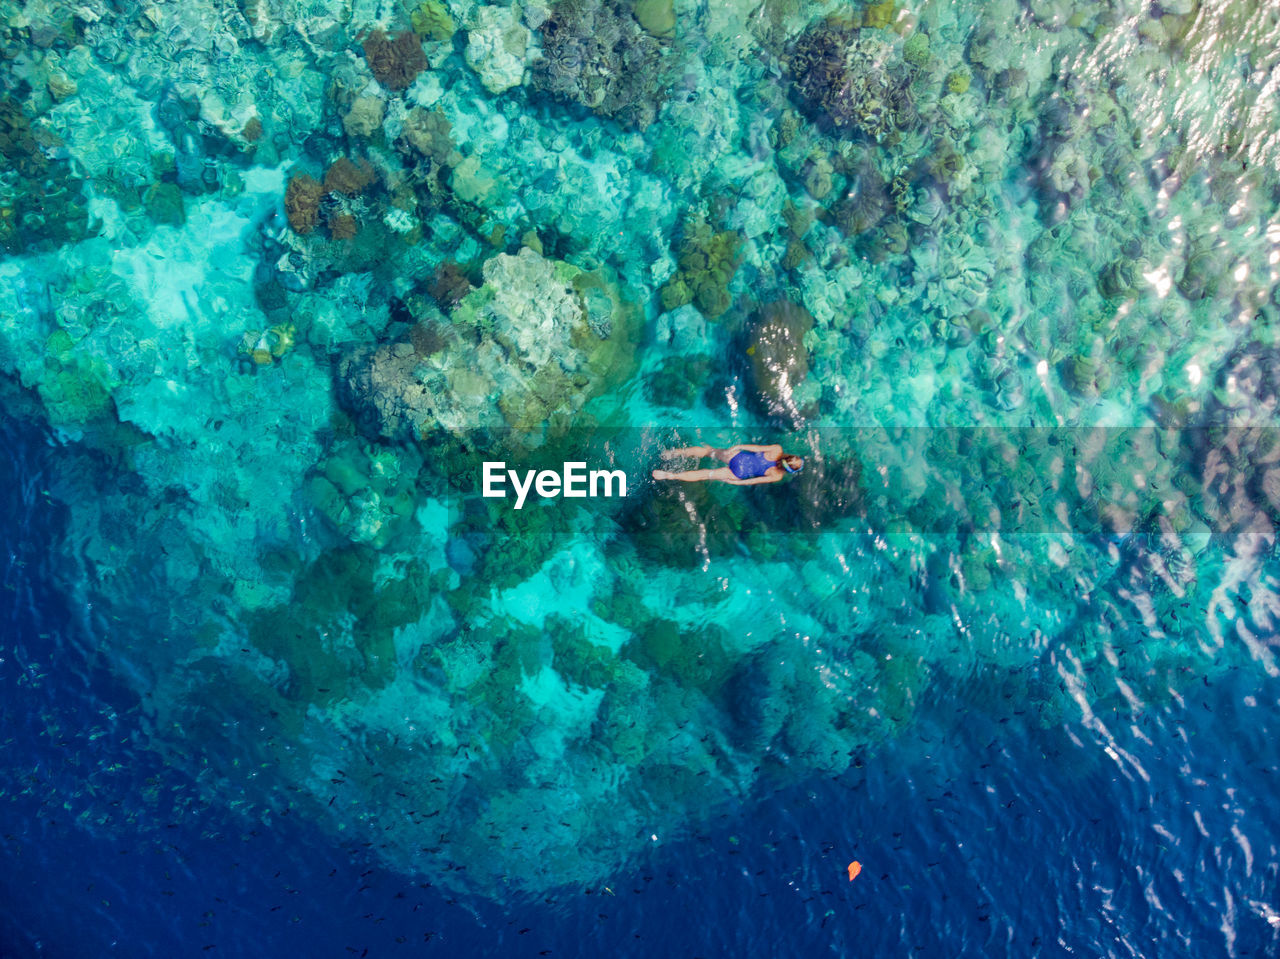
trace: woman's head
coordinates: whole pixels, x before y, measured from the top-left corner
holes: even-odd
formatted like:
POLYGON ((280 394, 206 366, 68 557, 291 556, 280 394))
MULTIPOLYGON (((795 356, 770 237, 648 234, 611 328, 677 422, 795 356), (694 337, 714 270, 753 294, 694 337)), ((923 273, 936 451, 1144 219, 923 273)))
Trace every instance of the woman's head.
POLYGON ((782 466, 787 473, 793 473, 798 472, 804 467, 804 461, 801 457, 790 454, 784 454, 777 460, 778 464, 782 466))

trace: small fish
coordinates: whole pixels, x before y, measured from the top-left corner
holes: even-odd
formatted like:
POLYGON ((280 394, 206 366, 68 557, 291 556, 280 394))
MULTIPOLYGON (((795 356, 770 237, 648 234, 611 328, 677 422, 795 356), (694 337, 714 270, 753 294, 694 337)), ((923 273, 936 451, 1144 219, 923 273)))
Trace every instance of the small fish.
POLYGON ((861 863, 855 860, 849 864, 847 868, 849 881, 853 881, 860 873, 862 869, 861 863))

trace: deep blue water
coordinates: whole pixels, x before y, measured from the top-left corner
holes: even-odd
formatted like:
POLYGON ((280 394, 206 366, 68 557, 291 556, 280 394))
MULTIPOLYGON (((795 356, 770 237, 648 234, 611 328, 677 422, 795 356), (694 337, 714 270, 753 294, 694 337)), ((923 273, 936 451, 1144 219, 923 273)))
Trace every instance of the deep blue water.
POLYGON ((539 903, 462 902, 442 890, 384 870, 365 846, 338 847, 300 820, 267 826, 201 800, 200 785, 138 746, 141 720, 129 696, 92 657, 88 611, 72 609, 47 580, 60 517, 40 492, 42 480, 58 463, 41 440, 5 426, 4 494, 3 642, 0 646, 0 841, 0 952, 6 957, 509 955, 778 956, 1261 956, 1277 954, 1277 860, 1279 751, 1274 738, 1280 682, 1255 674, 1189 686, 1182 705, 1121 721, 1110 717, 1115 758, 1081 725, 1041 729, 1017 713, 982 709, 1000 690, 934 686, 912 735, 889 745, 840 778, 812 781, 727 812, 693 839, 654 846, 648 859, 602 888, 570 889, 539 903), (865 868, 849 883, 844 866, 856 858, 865 868))

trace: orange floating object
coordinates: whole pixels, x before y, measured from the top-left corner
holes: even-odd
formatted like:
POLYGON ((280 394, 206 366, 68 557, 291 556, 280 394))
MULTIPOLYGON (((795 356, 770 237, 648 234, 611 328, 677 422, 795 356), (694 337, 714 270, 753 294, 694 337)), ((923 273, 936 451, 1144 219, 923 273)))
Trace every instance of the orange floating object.
POLYGON ((847 868, 848 872, 849 880, 852 881, 860 874, 862 868, 861 863, 855 860, 849 864, 847 868))

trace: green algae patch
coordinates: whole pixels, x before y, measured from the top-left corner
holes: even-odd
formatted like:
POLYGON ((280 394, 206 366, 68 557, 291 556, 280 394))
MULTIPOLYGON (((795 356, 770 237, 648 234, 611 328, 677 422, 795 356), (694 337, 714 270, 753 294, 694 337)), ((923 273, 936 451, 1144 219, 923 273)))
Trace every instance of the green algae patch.
POLYGON ((910 65, 920 68, 926 67, 932 59, 929 36, 921 30, 915 30, 906 39, 903 44, 902 53, 903 60, 910 65))
POLYGON ((963 94, 967 92, 970 86, 971 80, 971 75, 968 69, 961 67, 951 72, 948 76, 945 84, 949 93, 958 94, 963 94))
POLYGON ((115 407, 111 394, 112 372, 101 359, 78 352, 71 336, 63 330, 57 330, 47 339, 47 352, 41 377, 34 385, 44 405, 51 424, 56 427, 75 427, 103 421, 114 417, 115 407))
POLYGON ((667 312, 692 302, 707 318, 716 318, 725 313, 733 303, 729 287, 742 260, 743 235, 733 230, 716 231, 704 220, 697 219, 686 224, 677 257, 678 271, 660 290, 661 307, 667 312))
POLYGON ((673 0, 634 0, 633 13, 643 29, 653 37, 667 37, 675 31, 676 21, 673 0))
POLYGON ((441 42, 446 42, 452 39, 457 27, 446 6, 438 0, 424 0, 411 13, 410 20, 413 31, 419 36, 441 42))
POLYGON ((863 25, 868 28, 877 29, 888 28, 892 22, 895 9, 895 0, 885 0, 880 3, 867 5, 863 11, 863 25))

